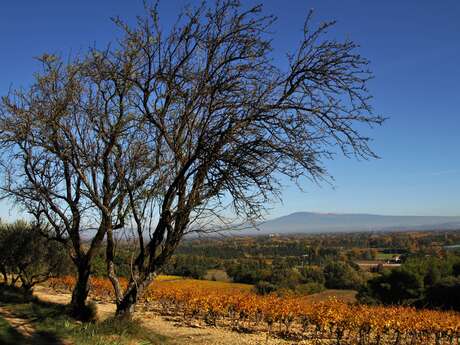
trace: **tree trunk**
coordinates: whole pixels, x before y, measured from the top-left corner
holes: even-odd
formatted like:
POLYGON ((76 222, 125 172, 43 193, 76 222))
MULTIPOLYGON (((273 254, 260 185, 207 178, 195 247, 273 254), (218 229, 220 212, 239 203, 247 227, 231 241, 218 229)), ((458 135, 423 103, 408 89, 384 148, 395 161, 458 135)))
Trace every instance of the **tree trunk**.
POLYGON ((113 230, 110 218, 107 218, 104 222, 106 230, 107 245, 106 250, 107 275, 113 286, 115 294, 115 299, 117 306, 121 300, 123 296, 122 288, 120 284, 119 280, 115 272, 115 265, 114 261, 115 255, 115 247, 113 235, 113 230))
POLYGON ((84 261, 78 262, 78 271, 77 280, 72 293, 71 306, 72 313, 76 318, 81 319, 85 318, 87 313, 86 308, 86 300, 88 296, 89 292, 90 265, 86 260, 82 260, 84 261))
POLYGON ((117 303, 116 316, 117 317, 125 319, 131 319, 133 316, 139 293, 139 286, 133 284, 126 292, 123 297, 119 303, 117 303))
POLYGON ((136 304, 138 300, 142 295, 145 290, 151 283, 156 277, 156 273, 150 273, 147 278, 141 281, 142 282, 131 280, 123 296, 123 297, 117 305, 116 313, 116 317, 122 318, 131 319, 134 313, 136 304))
POLYGON ((6 286, 8 283, 8 277, 6 268, 2 267, 1 270, 1 274, 2 272, 4 282, 3 282, 6 286))

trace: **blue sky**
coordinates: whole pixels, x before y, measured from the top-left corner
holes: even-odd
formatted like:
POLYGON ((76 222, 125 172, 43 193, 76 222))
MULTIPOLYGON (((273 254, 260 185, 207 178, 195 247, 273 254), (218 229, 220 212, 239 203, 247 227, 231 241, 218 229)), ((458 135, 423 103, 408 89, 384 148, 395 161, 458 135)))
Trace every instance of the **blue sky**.
MULTIPOLYGON (((307 181, 301 182, 305 192, 300 192, 287 181, 282 204, 273 204, 269 218, 297 211, 338 212, 346 213, 353 212, 404 215, 460 215, 460 65, 460 1, 454 0, 434 1, 430 0, 382 1, 299 0, 279 1, 264 1, 265 12, 279 16, 274 28, 276 59, 280 65, 284 62, 284 52, 294 48, 300 37, 304 17, 310 8, 314 8, 316 22, 333 19, 339 21, 331 34, 339 38, 350 38, 361 45, 360 53, 371 60, 371 68, 375 75, 371 85, 375 112, 390 118, 384 126, 369 133, 374 139, 372 146, 382 159, 362 162, 339 157, 326 165, 335 179, 332 185, 317 186, 307 181)), ((45 52, 56 53, 65 56, 83 51, 90 45, 102 47, 119 34, 110 21, 111 16, 119 15, 129 21, 142 12, 142 1, 132 0, 85 0, 73 1, 51 0, 33 1, 17 0, 3 2, 0 13, 0 94, 5 94, 10 86, 16 87, 28 84, 39 65, 32 58, 45 52)), ((193 1, 164 1, 160 3, 161 19, 168 25, 182 5, 193 1)), ((3 201, 0 205, 0 218, 11 219, 21 216, 3 201)), ((242 1, 249 6, 256 1, 242 1)))

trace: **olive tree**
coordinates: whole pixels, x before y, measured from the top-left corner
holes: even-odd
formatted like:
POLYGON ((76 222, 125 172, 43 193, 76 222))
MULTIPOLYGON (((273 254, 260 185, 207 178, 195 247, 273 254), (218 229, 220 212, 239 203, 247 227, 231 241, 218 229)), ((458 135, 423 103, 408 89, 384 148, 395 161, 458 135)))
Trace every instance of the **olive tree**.
POLYGON ((14 286, 20 281, 21 287, 25 292, 29 292, 37 284, 45 281, 52 276, 56 276, 65 269, 64 265, 67 263, 64 257, 65 253, 60 243, 47 241, 45 237, 41 236, 39 231, 35 230, 35 225, 22 221, 18 221, 12 224, 0 223, 0 267, 5 283, 14 286))

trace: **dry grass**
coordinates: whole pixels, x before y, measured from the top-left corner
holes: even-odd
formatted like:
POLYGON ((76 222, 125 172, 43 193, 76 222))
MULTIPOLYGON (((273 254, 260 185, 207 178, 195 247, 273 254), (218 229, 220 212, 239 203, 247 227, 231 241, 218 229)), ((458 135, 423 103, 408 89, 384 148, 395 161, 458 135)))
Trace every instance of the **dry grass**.
POLYGON ((205 278, 207 280, 217 281, 230 282, 231 280, 230 278, 224 270, 216 269, 211 269, 209 270, 208 270, 206 275, 205 278))
POLYGON ((354 290, 334 290, 330 289, 332 290, 327 290, 304 297, 306 299, 313 302, 322 302, 327 301, 331 299, 335 299, 341 302, 346 303, 356 303, 356 296, 357 292, 354 290))

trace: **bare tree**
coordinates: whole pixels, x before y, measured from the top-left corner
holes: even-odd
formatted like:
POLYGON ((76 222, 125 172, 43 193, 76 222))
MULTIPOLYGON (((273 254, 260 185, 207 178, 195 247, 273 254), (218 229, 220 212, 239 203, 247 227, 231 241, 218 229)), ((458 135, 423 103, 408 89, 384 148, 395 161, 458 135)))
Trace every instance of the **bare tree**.
MULTIPOLYGON (((166 34, 161 29, 157 8, 148 8, 146 17, 139 18, 136 26, 131 27, 117 19, 125 34, 113 56, 123 56, 130 73, 118 63, 112 64, 112 71, 130 85, 130 106, 136 114, 138 126, 150 136, 144 158, 157 164, 149 170, 131 160, 133 174, 146 170, 146 175, 135 183, 127 174, 119 186, 127 196, 128 217, 137 229, 138 247, 127 289, 122 294, 111 262, 108 267, 117 295, 117 315, 130 317, 137 300, 187 232, 202 229, 202 218, 219 218, 231 212, 242 219, 253 221, 262 216, 265 205, 280 196, 279 176, 284 175, 297 182, 303 176, 319 182, 330 177, 322 162, 339 153, 366 159, 376 157, 368 145, 369 139, 360 133, 361 124, 376 125, 383 123, 383 117, 373 115, 366 85, 372 74, 367 70, 368 61, 355 52, 357 47, 353 42, 328 39, 324 34, 334 23, 321 24, 316 30, 311 28, 311 13, 307 16, 298 48, 288 55, 284 65, 276 66, 272 53, 270 28, 275 18, 261 14, 261 5, 245 10, 238 1, 223 0, 212 6, 185 10, 171 31, 166 34), (228 205, 232 211, 224 211, 228 205)), ((113 238, 107 237, 107 258, 113 257, 113 238)))
MULTIPOLYGON (((94 142, 91 131, 82 132, 85 128, 75 124, 89 124, 90 120, 82 105, 92 97, 93 88, 85 79, 83 64, 78 61, 64 65, 56 56, 45 55, 40 58, 43 65, 42 73, 36 75, 36 80, 28 90, 15 90, 2 99, 0 118, 1 165, 4 179, 1 188, 3 196, 11 198, 21 207, 34 216, 38 229, 50 240, 58 241, 65 245, 76 267, 77 275, 77 282, 72 294, 71 306, 77 316, 84 315, 85 305, 89 290, 88 280, 91 272, 91 262, 101 245, 105 235, 104 229, 90 229, 94 223, 93 219, 98 217, 93 205, 86 196, 84 181, 74 162, 85 159, 74 155, 74 146, 91 141, 94 142)), ((86 170, 92 166, 85 163, 86 170)))
POLYGON ((115 244, 114 231, 124 228, 126 219, 130 217, 132 210, 130 201, 140 189, 144 195, 155 193, 156 187, 149 184, 152 180, 159 186, 159 165, 164 163, 159 157, 157 144, 158 138, 144 127, 148 124, 137 108, 137 103, 133 100, 136 96, 134 85, 130 78, 135 73, 132 52, 116 50, 97 51, 93 49, 82 64, 80 72, 88 86, 87 95, 80 99, 78 121, 73 121, 71 125, 61 128, 69 143, 68 149, 70 153, 72 166, 82 183, 81 189, 83 194, 97 212, 98 232, 105 234, 107 239, 106 256, 108 276, 114 287, 117 297, 121 296, 122 290, 116 275, 114 262, 115 254, 115 244))
POLYGON ((275 63, 271 46, 273 17, 263 15, 261 6, 245 9, 237 1, 223 0, 210 7, 205 5, 184 11, 173 28, 165 34, 161 28, 156 7, 148 8, 133 28, 116 19, 125 34, 118 44, 104 51, 93 50, 83 59, 65 65, 51 56, 43 56, 44 71, 28 91, 20 90, 3 99, 0 117, 0 142, 3 147, 2 162, 5 174, 4 195, 13 198, 35 217, 42 226, 53 230, 53 238, 67 245, 78 268, 79 276, 72 303, 81 307, 86 299, 92 258, 106 236, 107 272, 116 292, 117 315, 130 317, 139 297, 174 251, 185 234, 191 231, 208 231, 230 214, 247 223, 261 219, 266 204, 280 198, 279 176, 287 176, 296 182, 305 177, 319 182, 330 177, 323 163, 338 154, 366 159, 376 157, 361 130, 363 123, 371 126, 381 124, 384 118, 373 115, 366 85, 372 74, 367 70, 368 61, 356 53, 354 42, 330 40, 324 34, 334 23, 321 24, 316 30, 311 28, 311 13, 307 16, 298 48, 287 56, 285 63, 279 66, 275 63), (131 230, 137 241, 132 260, 132 273, 126 290, 121 289, 114 263, 116 232, 131 230), (94 226, 88 248, 82 245, 82 228, 94 226))
MULTIPOLYGON (((91 51, 83 59, 64 64, 55 56, 45 55, 41 58, 43 71, 29 89, 12 91, 9 96, 3 98, 0 116, 0 142, 3 149, 1 160, 4 178, 1 188, 4 197, 12 198, 36 219, 38 229, 43 229, 43 235, 66 245, 77 268, 78 278, 72 297, 72 306, 77 316, 86 314, 84 308, 89 289, 88 283, 92 259, 100 248, 105 236, 107 236, 107 265, 110 278, 116 277, 113 264, 114 254, 113 231, 122 228, 130 208, 126 180, 130 181, 130 188, 146 187, 147 178, 153 179, 159 160, 150 163, 148 151, 154 147, 132 102, 129 57, 108 51, 103 52, 91 51)), ((112 282, 120 294, 121 288, 115 278, 112 282)))

